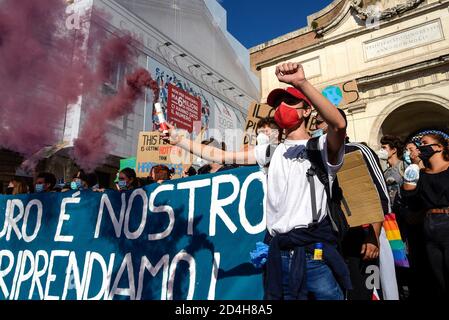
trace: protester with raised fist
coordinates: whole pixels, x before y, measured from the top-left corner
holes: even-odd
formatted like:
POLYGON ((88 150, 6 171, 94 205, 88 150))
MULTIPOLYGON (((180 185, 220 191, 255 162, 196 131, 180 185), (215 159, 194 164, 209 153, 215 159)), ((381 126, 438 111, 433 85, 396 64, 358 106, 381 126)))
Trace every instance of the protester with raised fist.
POLYGON ((275 109, 274 118, 279 127, 285 130, 286 139, 268 154, 267 145, 258 145, 253 149, 240 152, 228 152, 200 144, 185 138, 170 125, 167 140, 207 160, 221 163, 258 164, 263 167, 270 163, 268 171, 266 214, 268 231, 265 241, 269 246, 264 275, 265 299, 297 299, 344 300, 344 290, 352 287, 347 266, 337 248, 337 239, 335 225, 331 223, 331 217, 328 213, 328 197, 337 172, 343 163, 346 122, 338 111, 306 78, 302 66, 297 63, 284 63, 276 67, 275 74, 280 82, 290 85, 287 89, 275 89, 268 96, 267 103, 275 109), (328 134, 312 139, 306 129, 312 110, 312 104, 328 124, 328 134))

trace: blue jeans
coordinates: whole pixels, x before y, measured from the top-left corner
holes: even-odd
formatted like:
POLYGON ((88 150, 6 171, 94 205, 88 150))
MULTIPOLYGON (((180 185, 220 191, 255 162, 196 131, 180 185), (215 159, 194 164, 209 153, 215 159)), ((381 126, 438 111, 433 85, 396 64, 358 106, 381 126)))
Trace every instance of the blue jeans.
MULTIPOLYGON (((323 260, 313 260, 312 254, 306 252, 306 284, 309 295, 313 295, 314 299, 319 300, 344 300, 344 295, 331 270, 323 260)), ((292 251, 281 251, 283 280, 283 292, 284 300, 294 300, 290 292, 289 281, 290 266, 292 258, 292 251)))

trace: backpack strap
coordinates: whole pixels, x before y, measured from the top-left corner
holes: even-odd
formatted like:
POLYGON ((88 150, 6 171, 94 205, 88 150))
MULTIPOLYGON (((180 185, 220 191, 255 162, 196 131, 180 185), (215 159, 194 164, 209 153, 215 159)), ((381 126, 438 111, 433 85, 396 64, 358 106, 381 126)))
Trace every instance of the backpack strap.
POLYGON ((271 160, 272 157, 278 145, 268 144, 266 149, 265 156, 266 159, 266 163, 264 167, 268 168, 270 164, 271 160))
POLYGON ((313 222, 312 225, 314 225, 318 223, 319 218, 321 215, 321 209, 318 213, 317 210, 316 197, 315 186, 315 182, 314 177, 316 174, 316 169, 314 165, 312 163, 312 166, 308 169, 306 173, 310 188, 311 199, 312 211, 313 222))
POLYGON ((312 164, 315 168, 316 174, 321 183, 323 184, 326 190, 326 193, 330 194, 329 178, 326 166, 325 166, 321 156, 321 151, 319 148, 319 137, 315 137, 308 140, 306 147, 308 159, 312 164))
POLYGON ((330 212, 332 193, 330 189, 329 177, 321 155, 321 151, 319 147, 319 137, 315 137, 308 140, 306 147, 307 154, 308 158, 311 163, 311 168, 307 171, 307 175, 310 187, 312 206, 312 212, 315 224, 315 218, 317 223, 319 218, 321 214, 321 210, 318 214, 316 211, 316 202, 315 185, 313 177, 309 177, 309 175, 316 175, 321 183, 323 184, 327 197, 327 206, 326 210, 333 226, 334 230, 338 230, 338 228, 334 221, 330 212))

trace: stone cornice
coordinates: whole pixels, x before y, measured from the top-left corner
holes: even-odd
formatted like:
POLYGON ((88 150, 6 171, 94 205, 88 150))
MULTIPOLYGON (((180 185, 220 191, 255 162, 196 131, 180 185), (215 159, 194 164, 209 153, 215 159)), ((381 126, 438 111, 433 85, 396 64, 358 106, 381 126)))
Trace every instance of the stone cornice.
MULTIPOLYGON (((259 51, 255 51, 251 53, 251 62, 255 70, 259 70, 264 67, 288 59, 289 56, 305 54, 332 44, 343 41, 350 38, 367 33, 372 32, 372 30, 365 27, 360 27, 357 29, 346 32, 339 36, 323 40, 323 38, 317 38, 315 42, 310 41, 310 43, 304 46, 299 47, 295 50, 285 50, 278 49, 281 53, 275 56, 265 50, 275 49, 275 47, 288 46, 289 43, 296 40, 295 38, 289 40, 271 47, 268 47, 259 51)), ((417 9, 412 11, 409 11, 400 16, 382 23, 383 27, 400 22, 406 19, 443 7, 447 7, 449 2, 446 0, 441 0, 441 2, 437 2, 430 4, 424 5, 417 9)), ((324 32, 328 32, 327 28, 324 32)))
POLYGON ((372 6, 367 8, 362 7, 363 0, 352 0, 350 5, 360 19, 365 20, 372 19, 385 20, 393 18, 399 15, 415 8, 425 1, 423 0, 407 0, 406 3, 400 4, 395 6, 391 8, 388 8, 382 11, 376 11, 372 9, 376 6, 372 6))
POLYGON ((440 66, 449 63, 449 54, 443 55, 437 58, 432 59, 417 63, 412 65, 399 68, 376 74, 361 77, 357 79, 357 83, 359 86, 363 85, 377 82, 402 76, 409 73, 427 69, 434 67, 440 66))

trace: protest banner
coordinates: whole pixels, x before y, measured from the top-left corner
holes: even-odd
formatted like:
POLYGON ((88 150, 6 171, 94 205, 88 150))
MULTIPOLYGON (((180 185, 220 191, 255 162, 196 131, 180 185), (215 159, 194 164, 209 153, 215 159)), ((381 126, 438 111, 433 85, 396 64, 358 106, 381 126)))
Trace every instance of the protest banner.
POLYGON ((344 106, 358 101, 360 98, 356 79, 351 81, 344 82, 334 85, 327 86, 323 88, 319 89, 325 97, 333 103, 336 107, 340 108, 344 106))
POLYGON ((43 299, 50 300, 83 299, 211 299, 261 299, 263 295, 261 271, 254 268, 250 261, 249 252, 255 248, 255 243, 263 239, 266 225, 264 205, 266 186, 266 178, 258 167, 244 167, 217 174, 210 174, 151 185, 131 191, 120 192, 114 191, 99 192, 85 191, 7 196, 0 196, 0 300, 43 299))

